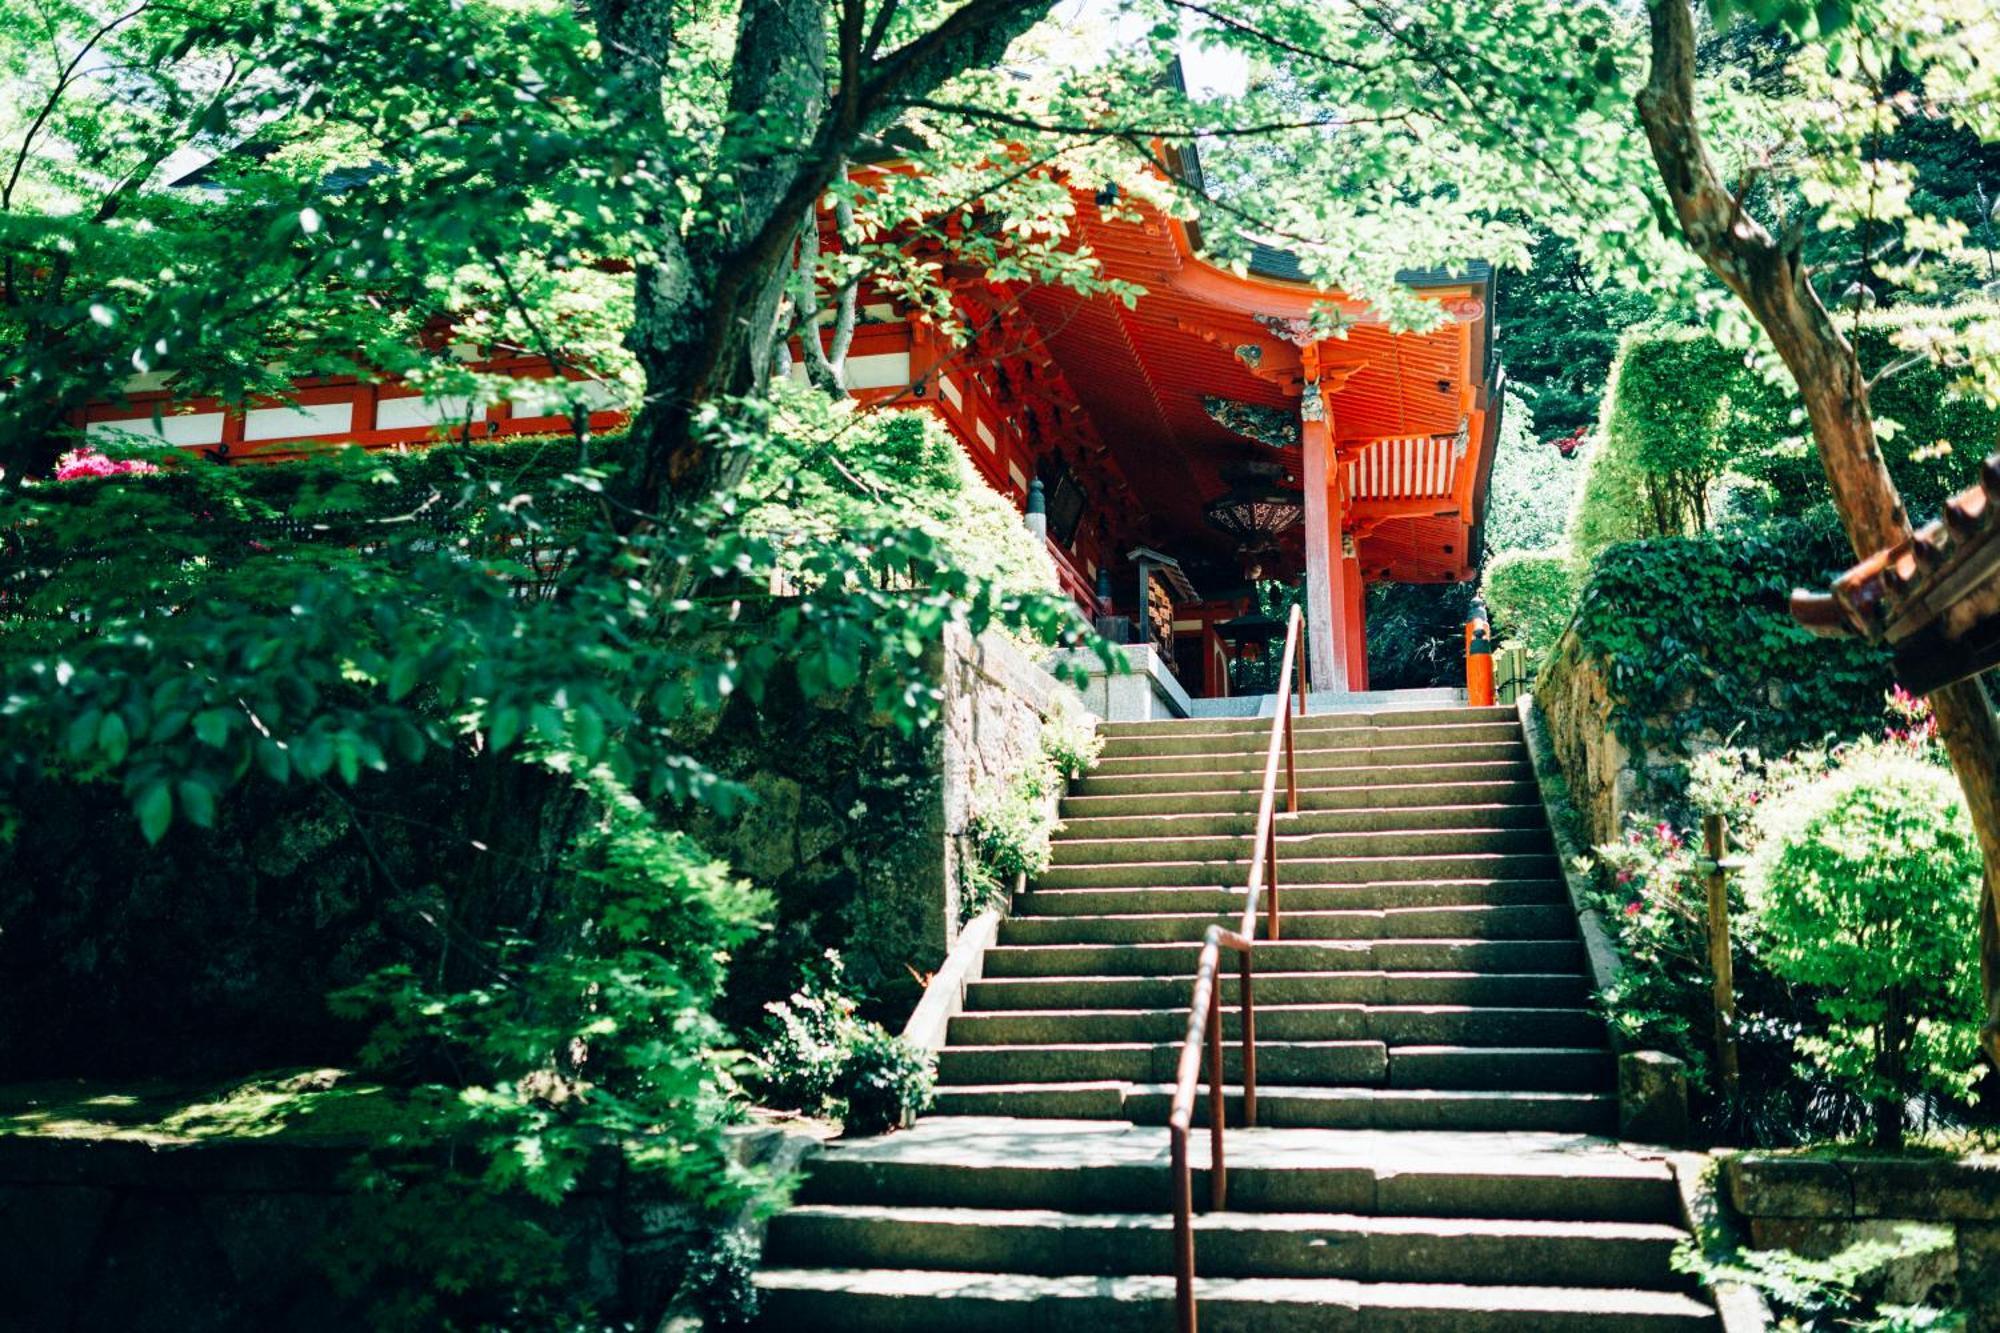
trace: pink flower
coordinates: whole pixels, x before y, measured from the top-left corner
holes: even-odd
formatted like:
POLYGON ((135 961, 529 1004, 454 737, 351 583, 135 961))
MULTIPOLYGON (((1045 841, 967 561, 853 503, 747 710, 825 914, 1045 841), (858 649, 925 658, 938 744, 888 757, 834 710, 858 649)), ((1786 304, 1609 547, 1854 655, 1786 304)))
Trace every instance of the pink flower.
POLYGON ((1633 878, 1633 872, 1629 869, 1621 869, 1616 872, 1614 879, 1615 883, 1622 885, 1629 883, 1633 878))
POLYGON ((1624 909, 1625 915, 1629 917, 1638 915, 1642 911, 1641 903, 1635 900, 1627 904, 1624 909))
POLYGON ((135 459, 113 460, 96 450, 86 447, 65 452, 57 461, 54 479, 59 482, 88 477, 102 477, 115 475, 156 473, 160 470, 156 465, 135 459))

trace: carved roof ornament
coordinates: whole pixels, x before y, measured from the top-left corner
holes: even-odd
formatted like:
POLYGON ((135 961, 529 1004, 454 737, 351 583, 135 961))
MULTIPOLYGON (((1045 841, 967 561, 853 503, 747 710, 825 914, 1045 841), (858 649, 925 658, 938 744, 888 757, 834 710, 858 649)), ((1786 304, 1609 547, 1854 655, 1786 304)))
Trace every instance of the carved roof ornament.
POLYGON ((1321 422, 1325 420, 1325 404, 1321 392, 1321 381, 1315 378, 1305 381, 1303 386, 1299 414, 1303 422, 1321 422))
POLYGON ((1303 317, 1284 317, 1257 313, 1254 318, 1258 324, 1285 341, 1302 348, 1318 341, 1313 321, 1303 317))
POLYGON ((1454 322, 1462 324, 1475 323, 1485 316, 1486 311, 1484 302, 1475 297, 1466 297, 1446 301, 1442 303, 1443 310, 1454 322))
POLYGON ((1202 398, 1204 409, 1213 420, 1227 429, 1274 449, 1291 450, 1301 448, 1300 427, 1296 414, 1286 408, 1252 403, 1210 395, 1202 398))

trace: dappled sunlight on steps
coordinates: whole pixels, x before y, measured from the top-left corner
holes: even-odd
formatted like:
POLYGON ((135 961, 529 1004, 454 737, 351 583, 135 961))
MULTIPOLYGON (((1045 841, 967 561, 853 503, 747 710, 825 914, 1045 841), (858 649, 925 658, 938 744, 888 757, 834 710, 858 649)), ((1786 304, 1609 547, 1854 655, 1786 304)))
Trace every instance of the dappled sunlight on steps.
MULTIPOLYGON (((1582 952, 1517 720, 1511 710, 1459 708, 1311 715, 1297 728, 1299 810, 1277 826, 1285 938, 1257 944, 1259 1127, 1230 1130, 1230 1208, 1197 1217, 1198 1304, 1203 1329, 1708 1329, 1714 1311, 1669 1265, 1681 1231, 1670 1171, 1655 1155, 1603 1138, 1616 1124, 1612 1058, 1589 1000, 1582 952)), ((795 1207, 774 1221, 760 1283, 770 1329, 1167 1329, 1174 1312, 1166 1119, 1202 932, 1239 912, 1269 721, 1235 719, 1108 725, 1104 757, 1065 800, 1053 865, 1015 904, 941 1051, 938 1111, 903 1135, 833 1147, 816 1163, 795 1207)), ((1223 971, 1225 1078, 1237 1078, 1240 1025, 1234 969, 1223 971)), ((1240 1123, 1240 1089, 1226 1089, 1231 1124, 1240 1123)), ((1206 1138, 1196 1136, 1193 1166, 1205 1174, 1206 1138)))

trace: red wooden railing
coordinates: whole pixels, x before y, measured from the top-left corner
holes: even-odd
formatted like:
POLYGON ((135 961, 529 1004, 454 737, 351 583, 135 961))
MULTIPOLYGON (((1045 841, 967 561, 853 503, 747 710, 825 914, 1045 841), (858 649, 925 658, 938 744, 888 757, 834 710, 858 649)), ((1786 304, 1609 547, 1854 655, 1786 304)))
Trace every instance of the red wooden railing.
POLYGON ((1275 697, 1276 704, 1267 751, 1243 910, 1237 931, 1211 924, 1206 933, 1193 986, 1187 1032, 1179 1060, 1169 1122, 1174 1215, 1177 1319, 1181 1333, 1195 1333, 1197 1319, 1194 1291, 1195 1259, 1192 1223, 1192 1177, 1187 1148, 1205 1047, 1207 1052, 1210 1147, 1210 1209, 1226 1207, 1227 1185, 1224 1149, 1225 1113, 1221 1007, 1220 954, 1225 947, 1239 954, 1242 1037, 1243 1123, 1256 1124, 1256 1051, 1252 961, 1260 895, 1264 898, 1267 939, 1277 940, 1282 930, 1275 839, 1278 768, 1283 755, 1287 812, 1297 812, 1293 694, 1298 715, 1304 715, 1306 702, 1300 608, 1290 613, 1275 697))

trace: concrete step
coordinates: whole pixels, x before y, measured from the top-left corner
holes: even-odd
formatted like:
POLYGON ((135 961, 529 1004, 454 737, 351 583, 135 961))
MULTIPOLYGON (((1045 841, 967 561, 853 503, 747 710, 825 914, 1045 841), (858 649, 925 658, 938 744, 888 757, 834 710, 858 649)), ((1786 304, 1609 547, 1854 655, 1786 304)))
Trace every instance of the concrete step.
MULTIPOLYGON (((1194 1218, 1196 1249, 1204 1277, 1335 1277, 1378 1282, 1450 1282, 1475 1274, 1485 1283, 1667 1288, 1676 1284, 1670 1265, 1673 1248, 1686 1234, 1677 1227, 1652 1223, 1370 1217, 1350 1214, 1222 1212, 1194 1218)), ((1114 1276, 1173 1272, 1172 1223, 1170 1216, 1063 1212, 1043 1209, 898 1208, 868 1205, 802 1205, 772 1218, 765 1253, 768 1262, 787 1267, 826 1266, 1114 1276)))
MULTIPOLYGON (((1368 1283, 1348 1279, 1260 1278, 1198 1278, 1195 1293, 1201 1327, 1209 1333, 1396 1333, 1432 1329, 1466 1333, 1664 1333, 1715 1328, 1713 1311, 1697 1300, 1676 1292, 1625 1289, 1368 1283)), ((945 1326, 957 1333, 1020 1333, 1023 1329, 1090 1329, 1095 1333, 1154 1333, 1171 1326, 1176 1308, 1171 1276, 1054 1276, 887 1269, 767 1269, 756 1275, 763 1311, 757 1326, 762 1329, 930 1333, 945 1326)))
MULTIPOLYGON (((1305 737, 1295 739, 1294 766, 1302 770, 1354 769, 1471 762, 1524 762, 1527 757, 1525 744, 1518 739, 1518 727, 1514 739, 1396 743, 1387 741, 1341 745, 1338 736, 1327 737, 1327 743, 1305 743, 1305 737)), ((1188 754, 1171 756, 1138 755, 1101 757, 1091 772, 1112 776, 1124 772, 1207 772, 1252 773, 1261 778, 1267 755, 1260 751, 1188 754)))
MULTIPOLYGON (((1577 966, 1548 972, 1521 972, 1418 969, 1403 971, 1361 968, 1346 972, 1265 970, 1261 965, 1253 983, 1258 1004, 1364 1003, 1398 1005, 1489 1005, 1561 1008, 1578 1008, 1590 1000, 1590 984, 1577 966)), ((1108 1008, 1186 1010, 1198 951, 1182 954, 1186 966, 1180 971, 1153 975, 1067 974, 1002 978, 991 975, 968 984, 966 1007, 979 1011, 1108 1008)), ((1234 969, 1223 969, 1223 1002, 1233 1005, 1240 999, 1234 969)))
MULTIPOLYGON (((1280 941, 1259 941, 1257 952, 1260 967, 1280 972, 1411 971, 1580 972, 1584 956, 1577 940, 1505 940, 1427 939, 1343 941, 1280 941)), ((984 974, 993 978, 1032 976, 1192 976, 1200 949, 1189 943, 995 946, 985 954, 984 974)))
MULTIPOLYGON (((1285 940, 1340 940, 1442 937, 1477 939, 1558 939, 1577 930, 1569 905, 1410 907, 1383 909, 1310 910, 1285 901, 1281 929, 1285 940)), ((1240 894, 1233 910, 1221 912, 1094 915, 1016 915, 1000 924, 1000 945, 1201 941, 1210 924, 1236 925, 1242 901, 1240 894)))
MULTIPOLYGON (((1539 807, 1539 791, 1531 779, 1493 781, 1472 780, 1391 786, 1382 784, 1299 789, 1300 812, 1352 812, 1418 807, 1468 808, 1497 805, 1539 807)), ((1228 831, 1246 831, 1253 828, 1260 790, 1254 781, 1235 790, 1204 792, 1167 792, 1065 797, 1061 805, 1062 819, 1072 823, 1095 818, 1161 817, 1207 815, 1232 816, 1246 821, 1228 831)))
MULTIPOLYGON (((1370 883, 1401 880, 1428 881, 1443 879, 1548 879, 1561 874, 1552 850, 1512 852, 1473 851, 1425 853, 1393 851, 1330 857, 1280 856, 1279 877, 1281 888, 1310 884, 1370 883)), ((1123 861, 1053 866, 1035 879, 1036 889, 1103 887, 1242 886, 1247 880, 1249 859, 1218 858, 1209 860, 1123 861)))
MULTIPOLYGON (((1285 915, 1320 910, 1477 906, 1558 905, 1568 910, 1567 887, 1552 879, 1453 880, 1286 886, 1281 893, 1285 915)), ((1192 912, 1240 915, 1244 900, 1244 888, 1185 886, 1152 888, 1035 889, 1016 898, 1015 911, 1022 916, 1099 915, 1192 912)))
MULTIPOLYGON (((1294 723, 1300 727, 1337 729, 1359 725, 1435 725, 1440 724, 1518 722, 1518 715, 1512 706, 1499 705, 1479 708, 1465 706, 1319 713, 1311 713, 1294 723)), ((1216 719, 1173 719, 1137 722, 1101 722, 1098 729, 1107 737, 1208 735, 1238 733, 1269 733, 1271 717, 1216 719)))
MULTIPOLYGON (((1358 767, 1352 764, 1318 765, 1308 756, 1298 757, 1297 780, 1303 798, 1311 805, 1306 793, 1373 787, 1398 787, 1456 782, 1533 781, 1533 771, 1524 753, 1513 758, 1485 759, 1457 756, 1429 762, 1414 761, 1358 767)), ((1080 797, 1144 794, 1248 793, 1253 807, 1261 788, 1262 768, 1234 770, 1201 770, 1125 765, 1117 769, 1095 768, 1076 784, 1073 795, 1080 797)))
MULTIPOLYGON (((1539 802, 1445 804, 1317 811, 1306 807, 1293 814, 1283 811, 1284 794, 1279 791, 1276 826, 1281 839, 1326 834, 1397 833, 1444 829, 1546 829, 1546 816, 1539 802)), ((1249 838, 1256 830, 1256 808, 1239 811, 1187 813, 1165 812, 1137 813, 1109 816, 1065 815, 1060 839, 1088 841, 1125 839, 1249 838)))
MULTIPOLYGON (((1432 724, 1342 724, 1329 719, 1327 724, 1295 727, 1292 739, 1295 750, 1341 747, 1428 746, 1520 742, 1521 730, 1518 720, 1432 724)), ((1141 735, 1107 734, 1101 753, 1104 759, 1123 759, 1135 757, 1175 758, 1198 755, 1253 757, 1260 763, 1268 751, 1271 732, 1267 729, 1244 733, 1141 735)))
MULTIPOLYGON (((1582 1047, 1604 1045, 1602 1021, 1588 1009, 1454 1005, 1258 1004, 1257 1019, 1259 1041, 1373 1041, 1401 1045, 1518 1046, 1538 1043, 1582 1047)), ((1149 1009, 969 1010, 950 1020, 947 1041, 953 1047, 1019 1044, 1110 1042, 1178 1042, 1185 1032, 1189 1015, 1185 1005, 1149 1009)), ((1224 1034, 1233 1040, 1241 1033, 1241 1010, 1232 1004, 1222 1010, 1224 1034)))
MULTIPOLYGON (((1666 1163, 1609 1141, 1566 1135, 1259 1128, 1231 1128, 1227 1141, 1231 1209, 1241 1212, 1336 1212, 1368 1215, 1668 1222, 1677 1216, 1677 1193, 1666 1163)), ((903 1133, 830 1146, 812 1164, 799 1196, 800 1202, 953 1207, 1034 1207, 1081 1211, 1162 1213, 1170 1200, 1168 1136, 1164 1130, 1121 1122, 930 1116, 903 1133)), ((1207 1193, 1208 1136, 1200 1134, 1189 1143, 1198 1199, 1207 1193)))
MULTIPOLYGON (((1310 1041, 1267 1039, 1260 1033, 1258 1048, 1258 1085, 1313 1087, 1389 1087, 1414 1089, 1602 1092, 1612 1084, 1613 1068, 1610 1052, 1602 1048, 1422 1046, 1392 1046, 1372 1040, 1310 1041)), ((1103 1081, 1172 1081, 1183 1047, 1179 1039, 1152 1043, 1116 1042, 1062 1044, 947 1046, 938 1053, 937 1077, 942 1085, 1103 1081)), ((1225 1079, 1241 1078, 1241 1046, 1229 1041, 1222 1048, 1225 1079)))
MULTIPOLYGON (((1266 1127, 1595 1134, 1616 1133, 1617 1098, 1609 1093, 1563 1091, 1324 1088, 1259 1085, 1259 1124, 1266 1127)), ((1147 1125, 1166 1125, 1173 1093, 1172 1084, 1101 1080, 944 1086, 937 1089, 938 1114, 1125 1120, 1147 1125)), ((1225 1085, 1226 1110, 1232 1127, 1243 1124, 1240 1089, 1225 1085)), ((1207 1124, 1206 1090, 1196 1104, 1195 1123, 1207 1124)))

